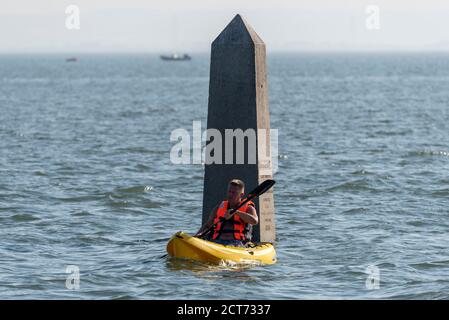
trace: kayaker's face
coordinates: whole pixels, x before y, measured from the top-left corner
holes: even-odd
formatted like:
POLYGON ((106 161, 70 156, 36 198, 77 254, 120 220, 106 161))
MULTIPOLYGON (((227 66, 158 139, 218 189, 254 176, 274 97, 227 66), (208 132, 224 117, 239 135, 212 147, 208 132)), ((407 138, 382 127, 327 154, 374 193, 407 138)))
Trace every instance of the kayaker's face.
POLYGON ((229 185, 227 193, 228 197, 228 200, 232 203, 236 203, 240 202, 241 198, 242 197, 244 193, 242 189, 240 187, 232 185, 229 185))

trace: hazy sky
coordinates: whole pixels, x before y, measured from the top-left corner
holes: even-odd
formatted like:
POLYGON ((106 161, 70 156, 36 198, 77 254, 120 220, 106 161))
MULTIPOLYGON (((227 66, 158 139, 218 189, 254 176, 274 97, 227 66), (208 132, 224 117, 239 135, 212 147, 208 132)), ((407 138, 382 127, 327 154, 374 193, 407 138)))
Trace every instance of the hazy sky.
POLYGON ((221 1, 207 0, 166 0, 160 1, 142 0, 0 0, 0 52, 124 52, 209 51, 210 44, 236 13, 240 13, 253 27, 271 51, 348 50, 449 50, 449 0, 415 0, 413 4, 408 0, 310 0, 304 1, 234 0, 221 1), (80 7, 80 30, 67 30, 65 8, 71 4, 80 7), (366 11, 368 4, 379 7, 379 29, 369 30, 366 25, 369 15, 366 11))

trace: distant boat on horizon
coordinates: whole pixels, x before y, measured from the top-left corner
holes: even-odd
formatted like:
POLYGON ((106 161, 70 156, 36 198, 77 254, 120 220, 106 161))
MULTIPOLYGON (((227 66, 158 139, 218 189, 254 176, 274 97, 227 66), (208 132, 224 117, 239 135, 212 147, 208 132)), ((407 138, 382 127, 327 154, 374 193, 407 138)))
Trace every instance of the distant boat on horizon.
POLYGON ((71 58, 66 58, 66 62, 77 62, 78 60, 78 58, 76 57, 69 57, 71 58))
POLYGON ((159 57, 163 60, 168 61, 184 61, 191 60, 191 56, 187 55, 189 54, 184 54, 180 55, 176 53, 174 53, 170 55, 162 55, 159 57))

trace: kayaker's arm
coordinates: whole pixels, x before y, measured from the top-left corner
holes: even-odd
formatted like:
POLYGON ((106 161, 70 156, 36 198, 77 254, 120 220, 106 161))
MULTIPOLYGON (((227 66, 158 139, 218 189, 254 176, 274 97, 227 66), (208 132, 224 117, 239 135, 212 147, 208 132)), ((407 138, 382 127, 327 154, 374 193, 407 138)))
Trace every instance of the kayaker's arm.
POLYGON ((216 214, 218 207, 219 206, 215 206, 213 210, 211 212, 207 221, 198 231, 195 236, 196 236, 207 230, 212 227, 216 214))
MULTIPOLYGON (((248 206, 248 212, 236 211, 236 213, 244 222, 249 224, 252 225, 257 225, 258 223, 258 218, 256 210, 253 206, 248 206)), ((225 219, 229 219, 230 214, 231 210, 227 210, 229 211, 225 214, 225 219)))

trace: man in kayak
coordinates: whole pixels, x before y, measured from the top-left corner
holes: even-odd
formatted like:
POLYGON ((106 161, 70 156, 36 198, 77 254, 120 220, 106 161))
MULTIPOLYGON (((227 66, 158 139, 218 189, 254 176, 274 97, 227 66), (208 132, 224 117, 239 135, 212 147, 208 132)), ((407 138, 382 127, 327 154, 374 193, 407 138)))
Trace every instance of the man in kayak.
POLYGON ((232 217, 230 212, 243 201, 244 190, 245 186, 243 181, 237 179, 233 179, 228 183, 227 198, 228 199, 215 206, 210 215, 208 220, 200 229, 196 235, 198 235, 207 230, 216 224, 210 241, 226 245, 237 246, 244 246, 245 242, 250 241, 252 233, 252 226, 258 224, 258 216, 253 202, 249 201, 243 206, 238 209, 232 217), (221 222, 221 218, 225 218, 224 222, 221 222))

